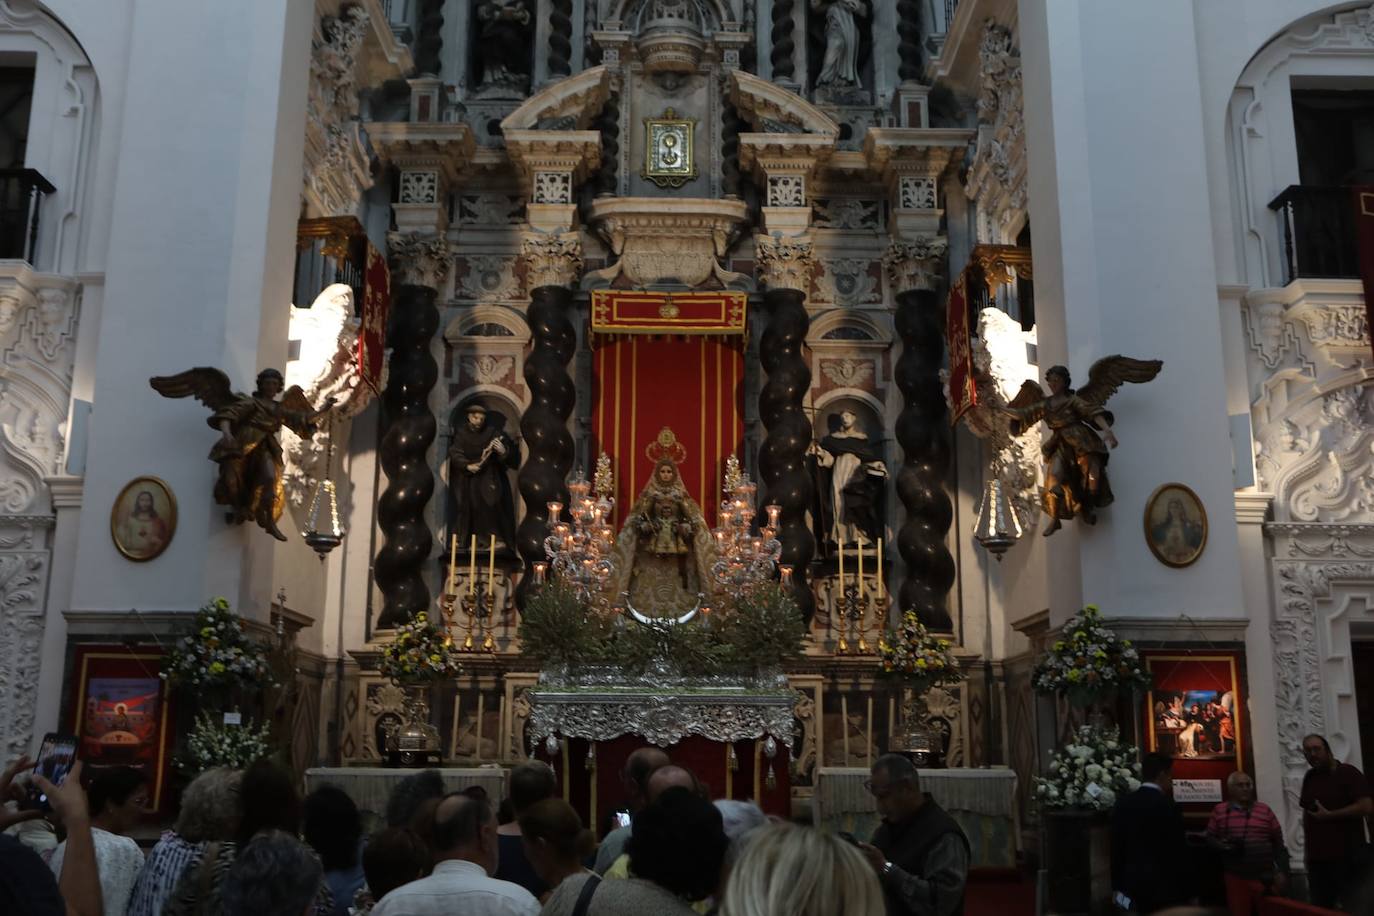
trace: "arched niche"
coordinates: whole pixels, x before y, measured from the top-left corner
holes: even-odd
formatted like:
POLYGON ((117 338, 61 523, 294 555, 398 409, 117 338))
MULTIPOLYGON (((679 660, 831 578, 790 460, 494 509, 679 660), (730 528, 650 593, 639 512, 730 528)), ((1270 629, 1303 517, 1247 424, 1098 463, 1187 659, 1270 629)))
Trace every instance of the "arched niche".
MULTIPOLYGON (((481 404, 488 412, 488 423, 497 418, 508 436, 515 441, 520 452, 521 466, 526 459, 528 450, 520 437, 520 419, 523 406, 508 389, 494 385, 474 385, 460 391, 451 398, 444 413, 446 435, 441 439, 440 466, 437 478, 443 485, 443 528, 444 558, 449 555, 448 546, 456 515, 456 506, 451 485, 452 472, 448 452, 454 433, 467 423, 466 412, 473 403, 481 404)), ((523 515, 523 506, 516 482, 516 470, 507 470, 515 511, 514 525, 518 525, 523 515)), ((460 553, 467 549, 467 545, 459 544, 460 553)))
POLYGON ((484 342, 506 341, 524 346, 530 340, 531 332, 522 315, 509 307, 497 305, 480 305, 465 309, 444 329, 444 340, 451 345, 474 345, 484 342))
POLYGON ((892 339, 891 330, 864 312, 835 309, 823 313, 813 318, 808 333, 808 345, 814 346, 819 343, 877 342, 890 343, 892 339))

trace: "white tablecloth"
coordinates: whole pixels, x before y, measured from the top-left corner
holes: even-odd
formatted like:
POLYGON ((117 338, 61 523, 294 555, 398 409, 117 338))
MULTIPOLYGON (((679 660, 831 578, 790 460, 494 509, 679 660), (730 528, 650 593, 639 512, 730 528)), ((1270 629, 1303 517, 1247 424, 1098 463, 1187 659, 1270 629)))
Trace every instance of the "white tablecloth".
MULTIPOLYGON (((1017 774, 1008 767, 984 768, 919 769, 921 787, 962 825, 973 848, 974 865, 1013 866, 1020 840, 1019 819, 1016 803, 1017 774)), ((868 768, 822 767, 817 772, 813 802, 813 821, 828 830, 844 830, 866 840, 878 826, 878 819, 874 799, 862 784, 871 776, 868 768)))
MULTIPOLYGON (((376 767, 324 767, 308 769, 305 774, 305 783, 307 792, 325 784, 335 785, 343 789, 363 812, 370 812, 379 818, 384 817, 388 796, 397 782, 420 771, 415 769, 376 767)), ((495 805, 505 796, 506 770, 498 766, 474 768, 438 768, 448 791, 457 791, 473 785, 481 785, 495 805)))

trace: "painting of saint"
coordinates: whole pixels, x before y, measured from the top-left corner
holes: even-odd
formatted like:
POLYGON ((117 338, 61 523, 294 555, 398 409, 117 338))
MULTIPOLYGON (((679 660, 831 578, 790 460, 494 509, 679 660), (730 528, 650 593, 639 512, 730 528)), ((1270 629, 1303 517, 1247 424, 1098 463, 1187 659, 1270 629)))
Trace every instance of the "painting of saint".
POLYGON ((111 517, 111 533, 116 547, 123 556, 136 562, 152 560, 163 552, 171 541, 176 525, 176 506, 171 491, 161 480, 151 477, 140 477, 127 484, 116 498, 111 517))
POLYGON ((1205 510, 1194 492, 1183 484, 1171 483, 1158 488, 1147 503, 1144 522, 1147 543, 1154 556, 1166 565, 1178 568, 1189 566, 1197 560, 1205 546, 1207 535, 1207 523, 1205 510))

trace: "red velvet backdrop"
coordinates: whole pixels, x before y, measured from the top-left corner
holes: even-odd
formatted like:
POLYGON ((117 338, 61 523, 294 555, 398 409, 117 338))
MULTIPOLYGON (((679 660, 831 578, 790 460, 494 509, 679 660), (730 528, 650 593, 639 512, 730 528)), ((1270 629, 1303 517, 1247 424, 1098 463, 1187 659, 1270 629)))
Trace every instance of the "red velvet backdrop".
MULTIPOLYGON (((1221 780, 1222 801, 1225 797, 1225 781, 1232 772, 1245 769, 1249 722, 1245 715, 1245 698, 1239 675, 1240 652, 1210 649, 1205 651, 1173 650, 1144 650, 1141 654, 1147 669, 1153 675, 1153 689, 1148 693, 1142 721, 1143 750, 1172 753, 1175 760, 1171 776, 1176 780, 1221 780), (1202 737, 1194 741, 1195 757, 1180 754, 1176 737, 1158 727, 1157 707, 1161 704, 1168 706, 1171 698, 1182 695, 1185 714, 1195 701, 1205 708, 1207 699, 1219 697, 1229 691, 1233 696, 1235 751, 1223 752, 1204 746, 1202 737)), ((1180 803, 1186 813, 1195 816, 1210 812, 1215 802, 1180 803)))
POLYGON ((610 455, 616 479, 616 508, 614 524, 618 529, 654 466, 644 450, 667 425, 687 451, 679 470, 691 495, 700 504, 708 524, 714 525, 727 456, 738 453, 743 436, 742 384, 743 380, 742 339, 707 335, 668 337, 630 335, 594 338, 594 402, 592 420, 596 451, 610 455))
MULTIPOLYGON (((779 744, 772 762, 760 754, 761 741, 745 740, 734 743, 738 769, 729 773, 727 765, 728 745, 697 736, 691 736, 665 749, 675 763, 690 769, 705 785, 709 797, 757 801, 766 813, 786 818, 790 815, 790 759, 787 748, 779 744), (774 773, 774 785, 769 789, 767 777, 770 762, 774 773)), ((589 771, 587 764, 588 741, 581 739, 571 739, 566 755, 561 751, 551 757, 541 743, 535 755, 553 765, 558 776, 560 792, 567 786, 566 796, 586 822, 593 826, 599 839, 607 830, 606 818, 611 811, 624 808, 626 803, 620 775, 625 762, 634 750, 648 745, 640 736, 626 735, 612 740, 596 742, 595 771, 589 771), (595 785, 595 802, 593 811, 593 781, 595 785)))

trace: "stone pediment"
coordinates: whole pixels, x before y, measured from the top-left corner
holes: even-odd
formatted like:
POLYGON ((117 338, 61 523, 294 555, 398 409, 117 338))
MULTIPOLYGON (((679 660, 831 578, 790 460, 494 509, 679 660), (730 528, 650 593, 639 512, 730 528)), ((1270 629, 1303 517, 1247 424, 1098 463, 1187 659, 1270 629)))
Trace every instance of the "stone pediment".
POLYGON ((501 121, 502 133, 520 130, 585 130, 603 107, 610 89, 611 75, 606 66, 602 65, 585 70, 573 76, 548 85, 533 95, 501 121))
POLYGON ((742 118, 753 126, 757 132, 790 134, 797 133, 821 135, 833 143, 839 137, 838 123, 824 112, 798 95, 769 81, 740 70, 730 72, 730 99, 742 118))

